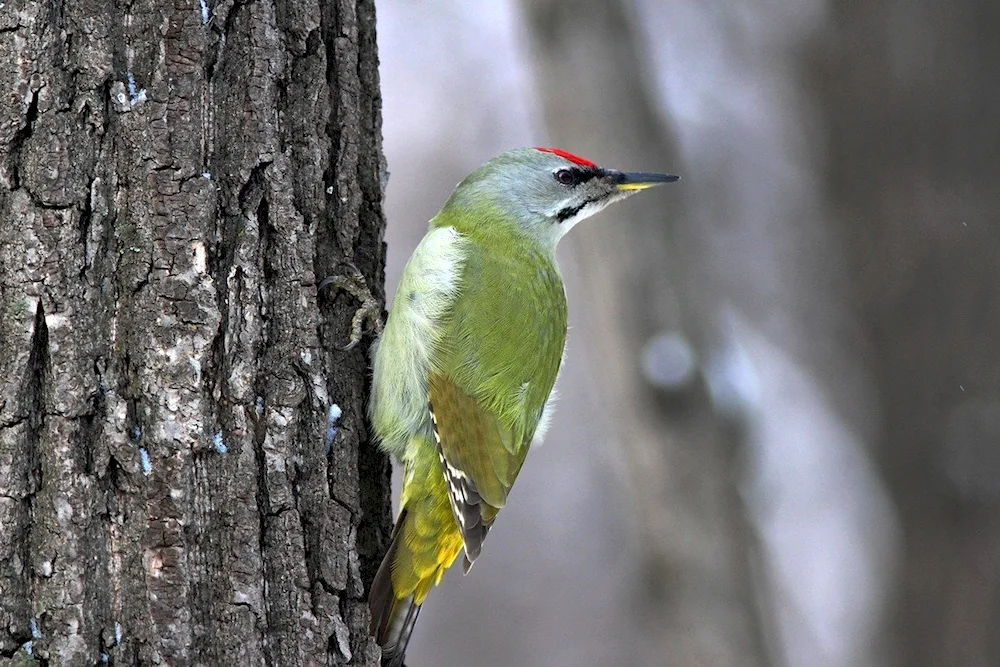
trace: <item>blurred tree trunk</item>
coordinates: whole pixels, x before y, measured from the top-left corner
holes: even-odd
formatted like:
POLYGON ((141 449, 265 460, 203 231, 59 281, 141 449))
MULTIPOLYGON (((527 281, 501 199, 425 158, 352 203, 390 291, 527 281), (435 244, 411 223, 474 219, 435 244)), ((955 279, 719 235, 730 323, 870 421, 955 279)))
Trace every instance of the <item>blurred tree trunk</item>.
MULTIPOLYGON (((598 353, 602 399, 612 409, 629 465, 649 579, 638 584, 637 620, 650 638, 650 665, 769 665, 764 632, 758 621, 751 574, 754 542, 735 484, 741 420, 729 421, 714 410, 698 367, 717 344, 705 301, 689 278, 695 252, 684 236, 681 186, 667 186, 672 189, 644 195, 602 214, 603 220, 567 240, 584 268, 594 308, 586 314, 588 347, 598 353), (662 361, 683 375, 685 362, 693 364, 666 395, 640 373, 640 360, 651 339, 663 333, 681 345, 666 346, 676 354, 662 361)), ((644 67, 626 2, 597 0, 569 3, 547 0, 522 2, 534 48, 538 85, 552 142, 613 167, 641 170, 668 170, 678 167, 679 156, 644 80, 644 67)))
POLYGON ((381 295, 383 261, 381 122, 373 2, 297 0, 255 3, 139 0, 127 3, 7 0, 0 11, 0 218, 0 622, 0 664, 21 664, 28 652, 42 664, 376 665, 377 650, 370 639, 363 581, 371 576, 388 526, 388 462, 370 445, 364 419, 367 364, 364 350, 341 351, 357 301, 345 294, 317 295, 316 284, 342 260, 353 261, 381 295))
POLYGON ((1000 188, 1000 93, 994 84, 1000 56, 1000 5, 984 0, 955 3, 915 2, 862 3, 839 0, 832 3, 833 30, 817 42, 812 79, 827 117, 829 155, 827 188, 853 254, 856 302, 870 345, 870 363, 879 387, 882 411, 880 463, 900 512, 905 548, 892 637, 898 665, 996 665, 1000 649, 1000 389, 1000 188))

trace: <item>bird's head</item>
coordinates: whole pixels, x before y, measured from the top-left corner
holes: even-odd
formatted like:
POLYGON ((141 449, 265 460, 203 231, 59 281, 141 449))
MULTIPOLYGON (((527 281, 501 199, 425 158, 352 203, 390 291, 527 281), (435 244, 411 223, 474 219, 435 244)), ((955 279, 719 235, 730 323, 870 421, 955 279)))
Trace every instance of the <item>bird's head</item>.
POLYGON ((556 148, 520 148, 503 153, 488 161, 460 183, 443 209, 463 218, 463 223, 471 226, 497 224, 497 216, 504 223, 513 223, 530 235, 553 245, 578 222, 596 213, 611 203, 624 199, 643 189, 678 180, 679 176, 646 172, 626 172, 600 167, 593 162, 556 148))

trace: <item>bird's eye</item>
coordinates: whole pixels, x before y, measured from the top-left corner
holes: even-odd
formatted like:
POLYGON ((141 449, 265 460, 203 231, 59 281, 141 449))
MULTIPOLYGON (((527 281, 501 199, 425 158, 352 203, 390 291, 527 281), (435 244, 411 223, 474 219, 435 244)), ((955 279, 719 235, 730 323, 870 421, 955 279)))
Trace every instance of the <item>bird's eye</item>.
POLYGON ((557 181, 561 184, 566 185, 570 185, 574 184, 575 180, 574 175, 571 170, 565 169, 561 169, 556 171, 554 175, 557 181))

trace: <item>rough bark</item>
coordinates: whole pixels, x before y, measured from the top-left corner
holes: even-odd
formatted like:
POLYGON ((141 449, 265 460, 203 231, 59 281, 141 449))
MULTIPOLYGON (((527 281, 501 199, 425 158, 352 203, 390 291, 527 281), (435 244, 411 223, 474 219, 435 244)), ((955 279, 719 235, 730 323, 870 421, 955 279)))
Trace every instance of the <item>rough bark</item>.
MULTIPOLYGON (((695 365, 687 381, 666 395, 650 384, 640 371, 640 359, 649 341, 660 333, 679 337, 693 354, 692 362, 709 357, 719 342, 690 273, 695 251, 683 231, 683 191, 676 185, 669 193, 644 194, 601 215, 606 219, 567 240, 587 273, 592 305, 582 328, 601 370, 601 395, 615 414, 619 440, 626 450, 649 578, 637 584, 641 606, 636 613, 651 640, 649 664, 694 665, 752 665, 768 663, 751 584, 753 541, 735 485, 737 455, 741 439, 739 417, 732 421, 715 410, 695 365)), ((535 51, 539 89, 552 142, 614 167, 639 170, 678 170, 679 154, 668 130, 663 126, 643 76, 644 68, 627 3, 602 0, 569 3, 547 0, 522 2, 535 51)))
POLYGON ((825 113, 829 147, 828 192, 852 254, 856 303, 869 344, 868 361, 876 379, 882 411, 878 457, 898 508, 904 541, 904 557, 890 634, 898 665, 996 665, 1000 636, 1000 580, 996 564, 1000 558, 1000 459, 996 445, 1000 440, 1000 269, 998 265, 1000 198, 997 187, 1000 98, 994 85, 1000 54, 1000 11, 996 3, 975 0, 948 4, 930 2, 832 3, 832 30, 814 45, 812 81, 825 113))
POLYGON ((366 345, 343 352, 356 300, 345 294, 317 293, 316 284, 343 260, 354 262, 381 296, 383 264, 382 164, 374 7, 370 0, 221 2, 137 0, 133 2, 8 0, 0 10, 0 299, 0 665, 32 658, 43 664, 377 665, 363 592, 388 528, 388 463, 369 443, 363 408, 367 377, 366 345))

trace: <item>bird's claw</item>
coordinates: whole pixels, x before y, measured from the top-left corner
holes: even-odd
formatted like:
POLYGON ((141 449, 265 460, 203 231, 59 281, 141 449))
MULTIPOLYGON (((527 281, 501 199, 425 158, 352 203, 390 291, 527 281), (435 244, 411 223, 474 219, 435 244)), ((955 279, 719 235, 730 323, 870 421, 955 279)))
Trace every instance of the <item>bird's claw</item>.
POLYGON ((339 264, 334 274, 324 279, 318 286, 318 292, 329 285, 337 289, 344 290, 359 300, 362 304, 355 312, 352 318, 350 339, 346 346, 339 348, 345 351, 352 349, 359 343, 366 329, 374 332, 377 336, 381 334, 384 326, 381 317, 382 305, 372 294, 365 279, 357 267, 346 261, 339 264))

